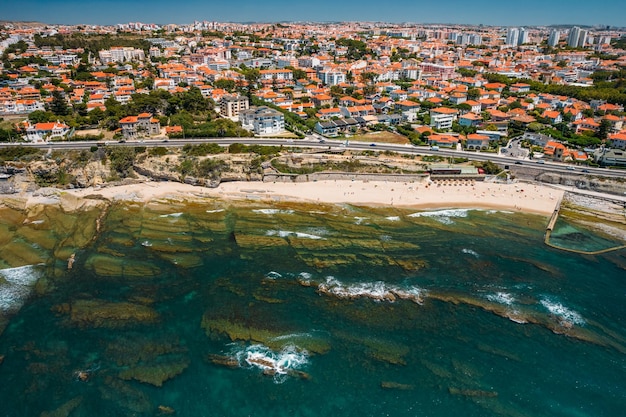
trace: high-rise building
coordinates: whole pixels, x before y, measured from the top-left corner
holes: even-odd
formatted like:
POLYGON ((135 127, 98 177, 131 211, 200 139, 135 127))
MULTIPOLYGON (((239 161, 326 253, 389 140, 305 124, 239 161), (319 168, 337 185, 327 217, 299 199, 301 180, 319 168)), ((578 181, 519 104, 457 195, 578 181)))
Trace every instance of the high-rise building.
POLYGON ((584 47, 587 45, 587 41, 588 31, 586 30, 582 30, 582 28, 579 32, 579 34, 578 41, 576 46, 579 47, 584 47))
POLYGON ((528 43, 529 43, 529 33, 528 29, 522 27, 519 32, 518 40, 517 45, 522 45, 528 43))
POLYGON ((518 28, 509 28, 507 32, 506 41, 506 45, 517 46, 518 44, 519 32, 518 28))
POLYGON ((579 42, 579 37, 581 30, 579 27, 574 27, 570 29, 567 40, 567 45, 570 47, 577 47, 579 42))
POLYGON ((478 34, 471 34, 469 38, 469 44, 479 46, 477 45, 482 45, 482 36, 478 34))
POLYGON ((553 29, 550 34, 548 38, 548 46, 553 47, 554 47, 559 44, 560 37, 560 33, 557 29, 553 29))

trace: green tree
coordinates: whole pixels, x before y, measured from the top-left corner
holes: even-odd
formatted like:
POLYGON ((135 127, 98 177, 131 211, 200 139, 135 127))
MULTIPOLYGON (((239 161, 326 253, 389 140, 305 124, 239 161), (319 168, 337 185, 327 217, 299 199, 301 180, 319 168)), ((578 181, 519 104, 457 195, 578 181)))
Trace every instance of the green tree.
POLYGON ((52 100, 49 106, 51 112, 58 116, 64 116, 68 115, 72 113, 72 111, 70 107, 61 92, 56 89, 52 94, 52 100))

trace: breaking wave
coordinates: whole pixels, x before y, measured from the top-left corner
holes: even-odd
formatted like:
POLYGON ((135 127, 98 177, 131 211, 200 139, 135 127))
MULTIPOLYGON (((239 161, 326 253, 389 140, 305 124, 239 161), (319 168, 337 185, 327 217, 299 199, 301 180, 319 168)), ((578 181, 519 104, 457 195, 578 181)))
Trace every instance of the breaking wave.
POLYGON ((264 374, 271 375, 276 383, 283 383, 289 375, 300 374, 303 367, 309 363, 309 356, 307 351, 299 349, 293 345, 288 345, 278 352, 274 351, 266 346, 259 344, 255 344, 238 350, 234 352, 234 356, 242 367, 255 368, 262 370, 264 374))
POLYGON ((311 234, 307 233, 295 232, 291 231, 273 230, 268 230, 266 233, 267 236, 271 236, 288 237, 293 237, 310 239, 319 240, 324 238, 318 235, 311 234))
POLYGON ((515 302, 515 299, 511 294, 503 292, 498 292, 494 294, 489 294, 485 297, 490 301, 496 303, 505 305, 510 306, 515 302))
POLYGON ((168 214, 160 215, 161 218, 178 218, 182 216, 184 214, 181 212, 176 212, 178 213, 174 213, 168 214))
POLYGON ((282 278, 282 275, 280 273, 273 271, 271 271, 266 274, 265 275, 266 278, 271 279, 277 279, 282 278))
POLYGON ((222 212, 225 210, 223 209, 216 209, 214 210, 206 210, 206 213, 217 213, 222 212))
POLYGON ((408 217, 427 217, 432 218, 444 224, 454 224, 452 218, 463 218, 467 217, 470 210, 466 209, 444 209, 446 210, 441 210, 420 212, 409 214, 408 217))
POLYGON ((38 270, 37 265, 30 265, 19 267, 0 270, 0 312, 10 313, 15 312, 20 309, 29 295, 33 286, 41 276, 41 272, 38 270))
POLYGON ((271 209, 255 209, 251 211, 258 214, 274 215, 275 214, 293 214, 294 212, 293 210, 289 210, 271 209))
POLYGON ((354 299, 359 298, 369 298, 376 301, 394 302, 398 299, 403 299, 410 300, 418 304, 423 304, 424 291, 417 287, 402 288, 388 285, 382 281, 350 284, 345 284, 331 276, 326 278, 326 281, 318 285, 318 292, 324 294, 342 298, 354 299))
POLYGON ((471 249, 464 248, 463 250, 462 248, 462 253, 468 254, 473 256, 477 258, 479 257, 479 254, 473 250, 471 249))
POLYGON ((585 321, 580 314, 564 306, 560 303, 559 303, 546 298, 540 300, 541 305, 542 305, 552 314, 560 318, 565 322, 578 325, 584 325, 585 321))

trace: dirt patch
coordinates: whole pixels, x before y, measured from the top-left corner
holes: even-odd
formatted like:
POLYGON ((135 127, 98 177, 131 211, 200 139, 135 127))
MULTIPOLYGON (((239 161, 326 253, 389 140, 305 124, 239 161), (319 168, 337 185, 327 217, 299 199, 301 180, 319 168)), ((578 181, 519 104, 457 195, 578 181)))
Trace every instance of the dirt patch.
POLYGON ((397 133, 385 131, 381 131, 379 132, 374 132, 361 135, 358 135, 348 138, 348 140, 353 141, 374 142, 385 143, 406 144, 409 144, 410 142, 407 137, 397 133))

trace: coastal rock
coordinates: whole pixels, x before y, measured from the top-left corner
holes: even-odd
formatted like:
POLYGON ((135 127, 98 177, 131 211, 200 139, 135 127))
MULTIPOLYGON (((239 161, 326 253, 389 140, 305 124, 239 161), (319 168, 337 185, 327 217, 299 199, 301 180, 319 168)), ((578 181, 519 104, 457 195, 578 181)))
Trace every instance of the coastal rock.
POLYGON ((161 363, 137 366, 124 370, 119 373, 119 377, 124 380, 130 380, 132 379, 159 387, 161 387, 165 381, 169 380, 182 373, 189 365, 189 360, 184 360, 182 361, 161 363))
POLYGON ((71 323, 80 327, 94 327, 117 328, 135 325, 140 323, 147 324, 156 323, 159 319, 159 315, 155 310, 147 306, 125 302, 109 302, 101 300, 77 300, 68 305, 69 307, 62 307, 67 305, 63 305, 56 311, 63 312, 69 310, 70 318, 71 323))
POLYGON ((125 260, 124 258, 99 254, 94 254, 89 257, 85 263, 86 267, 93 270, 96 274, 101 276, 122 277, 137 277, 146 278, 153 277, 160 274, 160 269, 149 262, 145 262, 133 260, 132 263, 125 260))
POLYGON ((285 346, 291 344, 312 353, 322 354, 327 353, 330 349, 330 344, 327 340, 317 337, 313 337, 294 331, 289 331, 285 330, 281 331, 250 327, 243 324, 223 319, 215 319, 210 317, 208 313, 203 316, 201 325, 205 330, 209 337, 216 334, 224 334, 228 336, 231 341, 251 341, 261 343, 270 348, 276 350, 280 350, 285 346))

